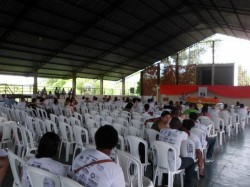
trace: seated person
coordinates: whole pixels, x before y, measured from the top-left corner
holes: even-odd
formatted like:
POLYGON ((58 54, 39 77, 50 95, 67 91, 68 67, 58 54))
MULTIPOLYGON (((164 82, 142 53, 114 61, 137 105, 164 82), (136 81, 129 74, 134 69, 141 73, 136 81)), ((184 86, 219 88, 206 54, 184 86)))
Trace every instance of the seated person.
POLYGON ((208 162, 212 162, 215 160, 211 157, 213 156, 214 148, 216 141, 216 137, 207 137, 207 127, 205 125, 198 123, 197 118, 198 120, 198 114, 196 113, 190 113, 189 118, 195 122, 195 124, 194 128, 191 129, 191 133, 193 131, 195 133, 193 130, 195 128, 201 129, 200 130, 200 134, 197 134, 197 131, 196 133, 199 137, 201 141, 202 146, 204 149, 207 145, 208 149, 207 147, 206 161, 208 162))
POLYGON ((133 111, 133 103, 131 102, 130 102, 125 106, 126 107, 122 110, 125 111, 132 113, 133 111))
MULTIPOLYGON (((169 123, 170 128, 166 128, 161 130, 159 136, 159 140, 162 141, 166 142, 173 145, 177 150, 177 152, 178 156, 180 155, 180 150, 182 141, 187 139, 188 137, 187 133, 186 133, 182 131, 178 130, 181 126, 181 122, 178 117, 175 117, 171 119, 170 124, 169 123)), ((182 157, 177 157, 177 168, 181 169, 185 169, 185 179, 184 186, 193 187, 194 185, 194 180, 193 180, 195 164, 193 159, 188 157, 182 157)), ((169 152, 169 161, 168 159, 170 169, 171 169, 175 166, 172 164, 174 164, 173 160, 174 155, 169 152)))
POLYGON ((169 124, 171 118, 170 114, 171 113, 167 111, 163 111, 160 118, 156 121, 154 123, 151 128, 159 132, 160 132, 161 129, 168 128, 168 124, 169 124))
POLYGON ((27 104, 24 97, 21 97, 20 102, 17 103, 16 108, 18 109, 25 110, 27 105, 27 104))
POLYGON ((77 181, 81 184, 85 186, 94 187, 125 187, 124 175, 121 167, 111 160, 110 156, 112 149, 115 148, 118 142, 118 133, 111 125, 106 125, 99 128, 96 133, 95 136, 96 149, 86 149, 79 154, 74 160, 72 164, 72 169, 75 173, 73 179, 77 181), (90 164, 90 168, 86 166, 90 164), (100 163, 95 163, 98 161, 100 163))
MULTIPOLYGON (((195 133, 191 132, 191 130, 195 125, 194 121, 190 119, 185 119, 182 124, 182 130, 188 134, 190 140, 191 139, 195 144, 195 153, 196 157, 198 160, 198 165, 200 178, 204 178, 205 174, 204 176, 203 164, 204 162, 202 155, 202 147, 201 142, 199 138, 195 133)), ((189 157, 189 151, 193 150, 187 148, 188 154, 189 157)), ((192 155, 194 154, 190 153, 191 158, 192 158, 192 155)), ((188 146, 190 146, 189 144, 188 146)))
MULTIPOLYGON (((67 176, 64 166, 60 163, 52 159, 57 155, 58 149, 58 147, 60 139, 58 135, 53 132, 46 132, 42 137, 39 144, 38 148, 38 152, 36 156, 29 159, 27 163, 27 165, 39 168, 57 175, 63 176, 67 176)), ((22 180, 22 184, 25 186, 30 186, 29 176, 28 175, 27 171, 24 170, 23 173, 22 180)), ((53 180, 49 179, 45 179, 44 184, 45 187, 54 187, 54 183, 53 180)))
POLYGON ((189 109, 186 109, 184 112, 185 115, 188 116, 189 116, 189 114, 193 112, 198 113, 200 112, 196 109, 195 108, 195 104, 194 103, 190 103, 189 105, 189 109))

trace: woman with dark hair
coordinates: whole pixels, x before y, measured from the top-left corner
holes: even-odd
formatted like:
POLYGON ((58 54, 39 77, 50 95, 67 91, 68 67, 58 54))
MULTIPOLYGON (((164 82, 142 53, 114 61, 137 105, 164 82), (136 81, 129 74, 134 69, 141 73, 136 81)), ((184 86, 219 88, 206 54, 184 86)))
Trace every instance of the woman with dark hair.
MULTIPOLYGON (((38 152, 36 156, 31 158, 28 160, 27 165, 39 168, 57 175, 63 176, 67 176, 64 166, 60 163, 52 159, 57 155, 58 151, 58 147, 60 139, 58 135, 53 132, 46 132, 42 137, 39 144, 38 148, 38 152)), ((22 183, 26 185, 23 186, 30 186, 29 178, 28 175, 27 171, 23 171, 22 183)), ((45 187, 54 187, 54 182, 50 179, 45 179, 44 184, 45 187)))
POLYGON ((161 129, 168 128, 168 125, 171 119, 171 115, 169 111, 163 111, 160 118, 156 121, 154 123, 151 128, 155 130, 160 132, 161 129))
POLYGON ((133 104, 132 102, 129 102, 125 107, 123 110, 123 111, 132 112, 133 104))

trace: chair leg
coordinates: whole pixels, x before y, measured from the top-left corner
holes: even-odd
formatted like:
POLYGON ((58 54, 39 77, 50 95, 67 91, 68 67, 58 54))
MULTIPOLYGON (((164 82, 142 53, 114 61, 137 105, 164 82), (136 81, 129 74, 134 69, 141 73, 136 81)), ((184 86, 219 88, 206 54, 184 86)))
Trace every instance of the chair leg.
POLYGON ((58 158, 60 159, 62 146, 63 142, 61 142, 60 145, 58 158))
POLYGON ((156 168, 153 175, 153 182, 154 186, 155 186, 157 174, 158 172, 158 168, 156 168))
POLYGON ((173 181, 174 183, 173 179, 173 175, 170 171, 168 174, 168 187, 173 187, 173 181))

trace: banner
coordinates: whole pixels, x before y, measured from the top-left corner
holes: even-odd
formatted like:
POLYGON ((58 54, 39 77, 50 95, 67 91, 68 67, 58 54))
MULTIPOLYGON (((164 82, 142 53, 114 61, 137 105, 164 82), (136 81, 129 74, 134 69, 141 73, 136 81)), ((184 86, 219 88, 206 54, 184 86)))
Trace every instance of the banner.
POLYGON ((250 98, 250 86, 236 86, 216 85, 212 86, 194 85, 160 85, 160 94, 165 95, 180 95, 183 93, 188 93, 197 92, 198 94, 199 87, 206 87, 208 91, 221 96, 233 98, 250 98))

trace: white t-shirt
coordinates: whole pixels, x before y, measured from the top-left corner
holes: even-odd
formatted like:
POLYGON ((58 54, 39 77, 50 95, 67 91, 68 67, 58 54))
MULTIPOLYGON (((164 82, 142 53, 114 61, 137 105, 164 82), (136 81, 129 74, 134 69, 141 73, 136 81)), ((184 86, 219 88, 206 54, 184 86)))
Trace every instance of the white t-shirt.
MULTIPOLYGON (((67 176, 65 169, 62 163, 56 161, 50 158, 37 158, 33 157, 28 160, 27 165, 39 168, 54 174, 61 176, 67 176)), ((23 185, 27 187, 31 187, 31 186, 27 171, 25 170, 24 169, 22 179, 22 183, 26 185, 23 185)), ((47 178, 47 180, 45 177, 44 186, 47 187, 54 187, 54 183, 53 180, 47 178)))
MULTIPOLYGON (((74 175, 73 179, 77 181, 81 184, 87 187, 125 187, 125 183, 124 176, 122 169, 120 166, 113 162, 106 162, 108 163, 95 164, 84 168, 74 175)), ((72 164, 72 169, 73 171, 83 166, 98 160, 110 159, 111 158, 107 155, 95 149, 86 149, 78 155, 77 156, 74 160, 72 164)))
POLYGON ((196 134, 199 138, 203 148, 207 146, 206 135, 207 137, 207 127, 205 125, 197 123, 195 123, 195 126, 191 129, 190 133, 192 133, 196 134), (196 130, 197 129, 199 130, 196 130))
POLYGON ((194 146, 195 146, 193 149, 193 144, 187 144, 188 148, 187 146, 187 157, 193 158, 193 154, 194 155, 196 154, 192 152, 194 151, 192 150, 196 151, 196 149, 202 150, 202 145, 200 140, 198 136, 195 134, 191 132, 190 133, 189 139, 193 141, 194 142, 194 146))
MULTIPOLYGON (((161 130, 159 136, 159 140, 162 141, 172 144, 177 150, 178 151, 177 153, 178 157, 180 154, 180 150, 182 141, 187 139, 188 137, 187 133, 175 129, 167 128, 166 128, 161 130)), ((169 157, 168 162, 169 160, 169 166, 171 170, 174 170, 174 156, 173 152, 169 152, 169 157)), ((177 170, 181 165, 181 159, 179 156, 177 159, 177 170)))
POLYGON ((17 103, 16 108, 18 109, 25 110, 26 106, 26 102, 23 102, 21 101, 17 103))

